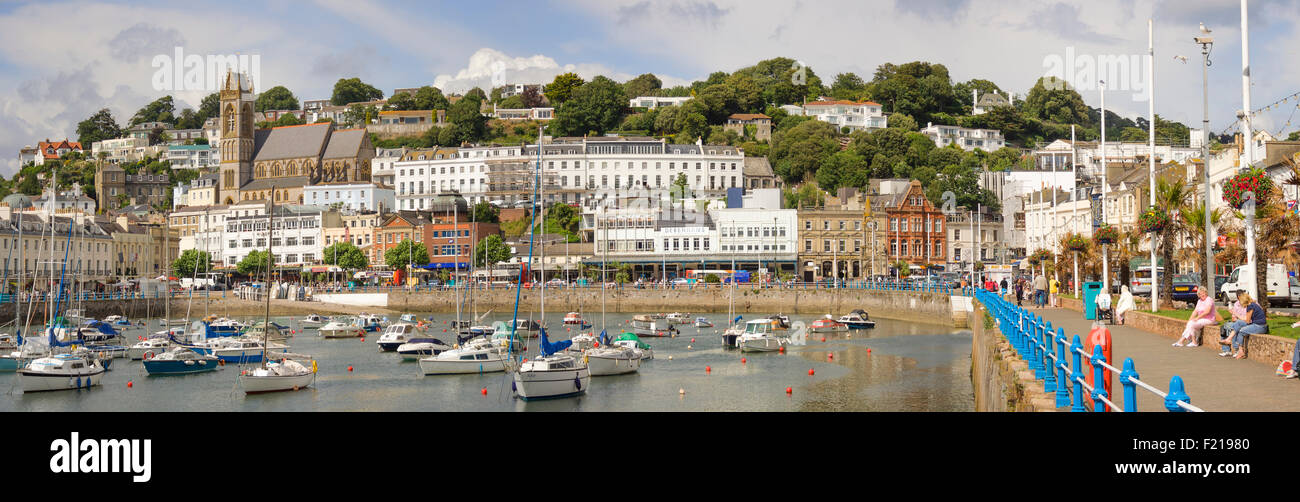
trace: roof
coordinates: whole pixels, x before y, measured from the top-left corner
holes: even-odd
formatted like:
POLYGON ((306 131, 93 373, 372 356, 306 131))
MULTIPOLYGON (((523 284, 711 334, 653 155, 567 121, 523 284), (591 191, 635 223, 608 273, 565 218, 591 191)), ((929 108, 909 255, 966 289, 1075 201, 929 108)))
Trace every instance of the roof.
POLYGON ((201 150, 210 150, 212 146, 208 145, 173 145, 168 147, 169 150, 188 150, 192 151, 201 150))
POLYGON ((258 130, 256 136, 256 144, 253 157, 254 161, 312 157, 319 157, 324 149, 333 124, 325 123, 277 127, 269 130, 258 130))
POLYGON ((364 129, 348 129, 335 131, 330 135, 326 149, 322 158, 326 159, 337 158, 355 158, 360 150, 366 138, 366 133, 364 129))
POLYGON ((20 193, 16 193, 4 197, 0 202, 14 208, 23 208, 32 207, 33 205, 31 197, 20 193))
POLYGON ((881 106, 881 104, 870 101, 858 102, 847 100, 833 100, 829 101, 816 101, 807 103, 803 106, 822 106, 845 105, 866 105, 881 106))
POLYGON ((379 116, 392 115, 415 116, 432 116, 435 110, 393 110, 389 111, 380 111, 379 116))
POLYGON ((274 186, 276 188, 293 188, 302 187, 309 184, 310 181, 308 176, 293 176, 291 177, 267 178, 253 180, 240 187, 239 190, 243 191, 262 190, 270 189, 274 186))
POLYGON ((766 119, 770 120, 772 118, 762 113, 758 114, 733 114, 728 117, 728 119, 739 120, 751 120, 766 119))
POLYGON ((745 177, 771 177, 775 176, 774 172, 767 158, 765 157, 746 156, 743 163, 742 172, 745 177))
POLYGON ((996 93, 986 93, 981 96, 975 106, 986 108, 996 106, 1009 106, 1010 104, 1005 97, 996 93))

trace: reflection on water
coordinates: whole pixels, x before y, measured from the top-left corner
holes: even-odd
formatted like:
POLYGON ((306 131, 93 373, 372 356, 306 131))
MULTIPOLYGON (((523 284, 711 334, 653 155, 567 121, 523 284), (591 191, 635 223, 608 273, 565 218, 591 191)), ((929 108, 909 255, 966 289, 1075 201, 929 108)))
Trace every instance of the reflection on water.
MULTIPOLYGON (((720 328, 699 329, 683 324, 678 338, 643 338, 654 347, 656 359, 644 363, 638 373, 594 378, 587 394, 578 397, 526 402, 513 398, 508 374, 422 376, 415 361, 404 361, 395 353, 381 353, 374 342, 379 334, 370 334, 364 339, 321 339, 312 331, 300 332, 289 340, 292 352, 310 354, 319 359, 319 375, 315 386, 299 391, 246 396, 235 386, 239 368, 236 364, 205 374, 149 377, 140 363, 118 358, 104 379, 104 386, 90 390, 22 394, 15 373, 0 374, 0 411, 638 411, 973 411, 973 391, 970 379, 970 333, 945 326, 879 319, 874 330, 809 335, 806 345, 789 347, 786 353, 745 353, 721 347, 719 335, 724 314, 711 315, 720 328)), ((633 314, 608 314, 607 329, 613 335, 619 333, 633 314)), ((567 339, 570 332, 559 323, 561 316, 547 317, 555 339, 567 339)), ((439 336, 452 316, 438 313, 432 334, 439 336)), ((274 321, 298 328, 297 318, 275 317, 274 321)), ((821 316, 791 316, 793 321, 811 322, 821 316)), ((600 332, 599 314, 590 315, 600 332)), ((132 340, 143 331, 129 332, 132 340)))

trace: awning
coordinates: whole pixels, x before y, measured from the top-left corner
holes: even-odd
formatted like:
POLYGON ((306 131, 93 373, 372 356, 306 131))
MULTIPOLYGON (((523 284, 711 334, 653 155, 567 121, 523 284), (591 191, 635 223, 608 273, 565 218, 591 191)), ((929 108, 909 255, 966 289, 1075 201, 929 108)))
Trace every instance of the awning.
POLYGON ((419 266, 415 266, 412 268, 421 269, 442 269, 447 268, 468 269, 470 265, 466 262, 458 262, 456 263, 432 263, 419 266))

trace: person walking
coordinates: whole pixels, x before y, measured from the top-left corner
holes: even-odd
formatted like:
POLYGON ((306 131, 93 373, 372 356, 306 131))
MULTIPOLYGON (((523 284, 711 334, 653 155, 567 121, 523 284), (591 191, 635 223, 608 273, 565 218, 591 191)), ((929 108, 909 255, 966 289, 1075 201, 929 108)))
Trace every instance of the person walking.
POLYGON ((1035 276, 1033 285, 1035 292, 1035 302, 1040 308, 1045 306, 1046 302, 1047 282, 1045 276, 1041 275, 1035 276))
POLYGON ((1003 278, 1000 283, 1001 293, 1004 297, 1009 292, 1008 287, 1008 282, 1006 278, 1003 278))
POLYGON ((1014 283, 1014 290, 1017 306, 1022 306, 1023 292, 1024 287, 1023 280, 1016 280, 1014 283))
POLYGON ((1059 307, 1059 292, 1060 282, 1054 277, 1049 281, 1050 305, 1053 307, 1059 307))

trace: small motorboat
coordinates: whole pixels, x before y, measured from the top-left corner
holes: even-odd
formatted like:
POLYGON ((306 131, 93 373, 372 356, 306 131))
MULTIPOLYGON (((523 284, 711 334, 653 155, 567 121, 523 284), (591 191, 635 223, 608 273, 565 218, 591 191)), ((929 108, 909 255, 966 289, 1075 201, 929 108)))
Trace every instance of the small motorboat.
POLYGON ((776 330, 788 330, 791 326, 791 324, 788 316, 781 314, 777 314, 767 317, 774 322, 772 327, 776 330))
POLYGON ((89 351, 96 354, 100 360, 118 358, 123 358, 127 357, 129 348, 123 345, 103 344, 87 344, 83 347, 89 351))
POLYGON ((144 360, 143 365, 149 375, 164 375, 194 373, 214 371, 220 366, 220 360, 217 356, 201 354, 191 349, 180 347, 175 347, 158 355, 144 360))
POLYGON ((396 323, 385 328, 384 332, 376 342, 380 350, 386 352, 392 352, 402 345, 407 343, 412 339, 416 338, 423 334, 416 325, 409 323, 396 323))
POLYGON ((705 317, 697 317, 694 322, 695 328, 711 328, 715 325, 705 317))
POLYGON ((674 324, 691 324, 693 320, 689 313, 673 312, 675 313, 668 314, 665 318, 669 323, 674 324))
POLYGON ((266 323, 260 322, 246 328, 242 333, 243 336, 256 339, 265 339, 275 341, 285 341, 290 334, 292 332, 286 328, 275 323, 266 323))
POLYGON ((541 326, 539 322, 531 319, 515 319, 515 328, 516 332, 536 332, 540 330, 541 326))
POLYGON ((214 337, 218 337, 235 336, 247 329, 248 325, 232 319, 224 318, 215 318, 215 316, 211 316, 203 322, 207 325, 207 332, 214 337))
POLYGON ((580 312, 568 312, 563 319, 563 324, 568 325, 581 325, 585 323, 585 321, 582 316, 580 312))
POLYGON ((262 361, 262 355, 264 351, 285 351, 290 347, 286 345, 269 342, 264 350, 261 342, 263 341, 240 337, 215 339, 205 346, 181 345, 199 352, 213 355, 228 363, 242 364, 247 363, 258 363, 262 361))
POLYGON ((380 332, 383 328, 384 320, 376 315, 362 313, 356 318, 366 332, 380 332))
POLYGON ((849 313, 840 317, 837 321, 848 326, 849 329, 870 329, 875 327, 874 321, 869 320, 867 313, 861 309, 856 309, 849 313))
POLYGON ((420 322, 415 314, 407 313, 401 315, 399 321, 400 322, 415 324, 417 324, 420 322))
POLYGON ((147 357, 151 358, 164 352, 172 348, 173 343, 166 338, 149 338, 133 345, 127 350, 127 357, 131 360, 142 360, 147 357))
POLYGON ((476 337, 484 337, 491 338, 495 331, 492 326, 482 325, 477 325, 469 327, 469 334, 476 337))
POLYGON ((583 354, 591 376, 601 376, 625 374, 638 371, 643 356, 634 349, 623 346, 613 345, 606 345, 585 350, 583 354))
POLYGON ((363 337, 367 331, 359 318, 345 318, 335 318, 316 331, 323 338, 340 338, 363 337))
POLYGON ((318 314, 310 314, 299 321, 299 325, 306 329, 318 328, 326 324, 328 320, 318 314))
POLYGON ((658 320, 646 315, 635 315, 632 320, 632 332, 639 336, 662 337, 669 337, 677 334, 677 330, 675 326, 666 320, 658 320))
POLYGON ((110 324, 120 326, 132 326, 132 324, 125 316, 117 315, 111 315, 106 317, 105 317, 103 321, 110 324))
POLYGON ((25 368, 17 370, 24 393, 88 388, 100 385, 106 369, 96 358, 71 354, 60 354, 34 359, 25 368))
POLYGON ((810 330, 815 333, 836 332, 840 332, 847 331, 849 328, 847 324, 834 320, 828 313, 825 318, 814 321, 811 326, 810 330))
POLYGON ((736 344, 743 352, 769 352, 778 351, 785 343, 784 339, 775 336, 776 326, 779 321, 775 318, 752 320, 746 323, 744 333, 736 338, 736 344))
POLYGON ((641 341, 634 333, 628 332, 624 332, 617 337, 612 341, 612 345, 633 349, 640 352, 640 356, 642 360, 650 360, 654 359, 654 354, 651 346, 641 341))
POLYGON ((0 334, 0 351, 9 351, 16 350, 18 346, 15 336, 10 334, 0 334))

